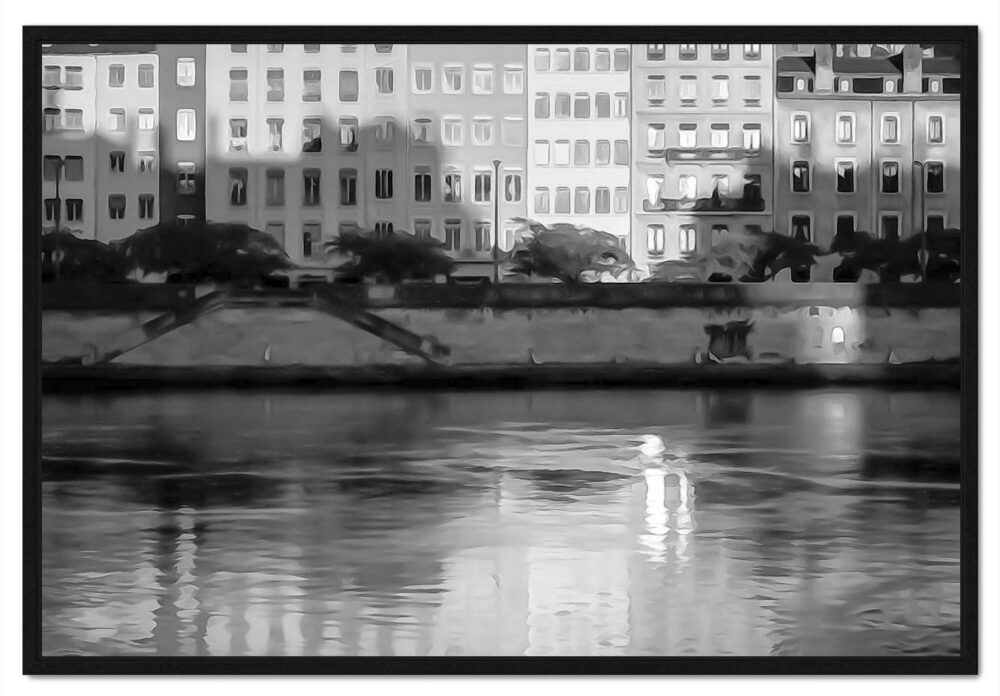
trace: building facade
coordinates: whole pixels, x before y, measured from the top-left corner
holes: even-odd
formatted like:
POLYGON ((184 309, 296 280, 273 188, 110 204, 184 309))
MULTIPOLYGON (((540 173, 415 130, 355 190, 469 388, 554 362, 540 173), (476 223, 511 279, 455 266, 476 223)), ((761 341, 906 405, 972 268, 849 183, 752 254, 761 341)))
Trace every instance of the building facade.
POLYGON ((421 44, 409 46, 408 76, 409 100, 409 148, 407 201, 410 229, 419 235, 433 236, 443 241, 445 248, 459 263, 459 272, 465 275, 493 275, 493 247, 511 248, 518 225, 513 219, 527 216, 527 181, 526 46, 502 43, 494 46, 421 44))
POLYGON ((205 221, 206 110, 205 85, 205 56, 206 48, 204 44, 167 44, 158 46, 160 103, 159 144, 160 178, 159 196, 160 218, 163 222, 184 225, 205 221))
POLYGON ((528 212, 530 217, 545 224, 564 223, 589 226, 615 235, 622 247, 631 252, 629 194, 632 155, 630 120, 630 46, 615 44, 563 45, 528 45, 528 141, 530 149, 527 177, 532 199, 528 212))
POLYGON ((772 46, 759 44, 643 44, 632 47, 633 156, 632 161, 632 257, 643 270, 663 261, 696 255, 708 251, 721 235, 750 228, 770 231, 773 217, 772 180, 772 46))

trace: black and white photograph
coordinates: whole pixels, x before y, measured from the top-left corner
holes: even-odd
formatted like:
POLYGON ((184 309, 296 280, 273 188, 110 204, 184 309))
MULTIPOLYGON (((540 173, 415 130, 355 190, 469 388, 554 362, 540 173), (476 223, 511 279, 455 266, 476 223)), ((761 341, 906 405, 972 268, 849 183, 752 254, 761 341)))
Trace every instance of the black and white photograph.
POLYGON ((976 27, 720 27, 608 27, 24 27, 24 220, 26 336, 25 451, 25 670, 34 673, 649 672, 974 674, 977 670, 977 429, 978 47, 976 27))

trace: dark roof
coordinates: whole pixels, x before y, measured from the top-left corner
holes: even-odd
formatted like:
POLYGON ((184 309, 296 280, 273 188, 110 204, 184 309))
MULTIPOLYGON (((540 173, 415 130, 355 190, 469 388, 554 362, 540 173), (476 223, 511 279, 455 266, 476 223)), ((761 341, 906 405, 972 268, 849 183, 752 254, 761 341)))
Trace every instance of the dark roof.
POLYGON ((960 74, 961 70, 961 64, 958 58, 944 57, 942 58, 927 58, 922 61, 922 72, 925 74, 960 74))
POLYGON ((799 73, 815 73, 815 58, 812 56, 805 57, 799 56, 781 56, 777 62, 777 69, 778 73, 790 72, 799 73))
POLYGON ((900 74, 900 68, 897 61, 890 57, 833 57, 833 72, 840 74, 856 74, 861 73, 885 75, 900 74))
POLYGON ((72 55, 89 54, 93 55, 106 54, 122 54, 149 53, 156 52, 156 44, 140 44, 108 43, 93 46, 89 44, 53 44, 49 46, 43 46, 41 53, 55 55, 72 55))

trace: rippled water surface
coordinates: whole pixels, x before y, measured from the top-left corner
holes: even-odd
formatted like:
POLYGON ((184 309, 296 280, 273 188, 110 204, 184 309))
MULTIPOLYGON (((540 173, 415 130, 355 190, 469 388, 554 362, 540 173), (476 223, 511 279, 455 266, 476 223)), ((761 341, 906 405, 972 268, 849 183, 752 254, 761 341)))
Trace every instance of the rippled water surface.
POLYGON ((882 655, 958 653, 959 628, 959 397, 957 392, 803 391, 652 391, 349 393, 212 392, 44 398, 43 404, 43 648, 46 654, 241 655, 882 655), (647 455, 636 449, 646 435, 662 437, 666 451, 647 455))

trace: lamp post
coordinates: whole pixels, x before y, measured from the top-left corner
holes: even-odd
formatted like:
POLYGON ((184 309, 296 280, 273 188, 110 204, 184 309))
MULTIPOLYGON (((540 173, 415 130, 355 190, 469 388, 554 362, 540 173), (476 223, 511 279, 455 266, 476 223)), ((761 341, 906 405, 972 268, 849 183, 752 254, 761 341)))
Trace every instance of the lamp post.
POLYGON ((926 219, 925 170, 925 162, 914 159, 913 166, 918 174, 914 174, 913 188, 920 201, 919 207, 920 219, 918 230, 921 234, 921 247, 918 253, 918 257, 921 267, 921 282, 926 282, 927 278, 927 263, 928 257, 926 219))
POLYGON ((493 283, 499 283, 498 252, 499 216, 499 202, 500 192, 499 169, 501 162, 498 158, 492 161, 494 169, 494 179, 495 183, 494 188, 494 214, 493 235, 492 252, 493 274, 493 283))

